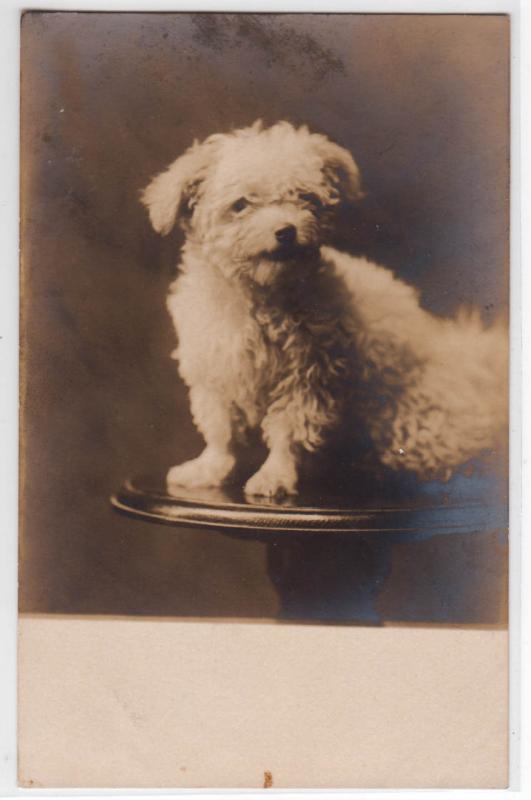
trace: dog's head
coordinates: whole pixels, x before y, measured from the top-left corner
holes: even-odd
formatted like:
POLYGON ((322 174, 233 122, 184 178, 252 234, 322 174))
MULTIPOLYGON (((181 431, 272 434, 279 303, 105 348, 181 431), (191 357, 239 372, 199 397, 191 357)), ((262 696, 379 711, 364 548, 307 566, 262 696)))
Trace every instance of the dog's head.
POLYGON ((356 200, 362 196, 359 171, 350 153, 322 135, 312 133, 304 126, 297 129, 287 122, 280 122, 265 130, 258 120, 251 127, 211 136, 202 143, 196 143, 164 172, 154 178, 142 194, 142 202, 147 206, 154 229, 164 235, 179 221, 191 240, 206 248, 210 245, 220 267, 228 276, 243 275, 264 284, 271 281, 291 264, 308 260, 312 253, 316 253, 332 223, 334 209, 343 199, 356 200))

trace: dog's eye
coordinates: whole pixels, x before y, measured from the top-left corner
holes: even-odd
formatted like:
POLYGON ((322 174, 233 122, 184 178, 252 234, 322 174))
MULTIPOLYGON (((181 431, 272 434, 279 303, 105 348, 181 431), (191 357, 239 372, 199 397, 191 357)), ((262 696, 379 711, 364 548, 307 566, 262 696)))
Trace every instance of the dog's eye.
POLYGON ((316 194, 312 193, 302 193, 298 195, 302 201, 317 208, 322 208, 322 203, 320 199, 316 194))
POLYGON ((249 204, 246 198, 245 197, 241 197, 232 204, 232 210, 237 213, 238 213, 244 210, 249 204))

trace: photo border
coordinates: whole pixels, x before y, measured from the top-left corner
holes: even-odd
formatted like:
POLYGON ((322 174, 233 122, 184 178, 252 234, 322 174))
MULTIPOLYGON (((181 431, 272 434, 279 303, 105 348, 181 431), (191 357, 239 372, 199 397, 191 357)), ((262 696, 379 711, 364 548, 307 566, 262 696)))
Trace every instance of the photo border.
MULTIPOLYGON (((529 379, 529 343, 530 279, 521 266, 531 260, 531 222, 530 89, 525 77, 531 75, 531 5, 524 0, 442 0, 433 3, 428 0, 305 1, 199 0, 191 2, 112 0, 105 2, 53 0, 35 0, 26 6, 18 0, 4 0, 0 9, 0 73, 2 77, 2 93, 0 137, 0 162, 4 176, 0 186, 0 232, 4 257, 0 278, 0 422, 1 440, 0 477, 1 540, 0 551, 0 706, 0 792, 1 796, 116 797, 149 797, 180 795, 258 797, 263 791, 150 790, 25 790, 16 787, 16 687, 18 472, 18 360, 19 158, 19 70, 20 16, 25 10, 46 11, 230 12, 303 13, 432 13, 511 14, 511 387, 510 586, 510 787, 506 790, 437 790, 438 796, 458 800, 488 793, 490 797, 511 797, 531 791, 530 684, 530 596, 529 585, 531 553, 528 536, 522 534, 529 529, 530 509, 529 493, 522 493, 522 486, 531 486, 529 414, 524 416, 521 410, 531 406, 529 379)), ((331 797, 337 794, 367 792, 373 796, 399 794, 401 798, 424 797, 436 790, 383 790, 344 789, 331 791, 307 791, 268 790, 285 795, 331 797)))

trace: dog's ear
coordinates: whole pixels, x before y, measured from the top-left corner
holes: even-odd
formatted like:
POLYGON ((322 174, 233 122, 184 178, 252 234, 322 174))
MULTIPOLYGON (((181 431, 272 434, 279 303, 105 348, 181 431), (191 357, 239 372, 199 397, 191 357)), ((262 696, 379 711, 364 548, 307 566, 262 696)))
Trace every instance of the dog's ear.
POLYGON ((365 195, 361 187, 361 178, 359 169, 352 156, 346 149, 332 142, 325 137, 318 134, 312 137, 315 148, 323 160, 323 171, 329 181, 343 199, 352 201, 361 200, 365 195))
POLYGON ((216 135, 210 137, 202 143, 197 142, 180 157, 174 161, 166 171, 156 176, 141 194, 141 202, 147 207, 153 228, 159 233, 165 235, 171 231, 178 217, 185 218, 191 214, 201 184, 216 161, 222 136, 216 135))

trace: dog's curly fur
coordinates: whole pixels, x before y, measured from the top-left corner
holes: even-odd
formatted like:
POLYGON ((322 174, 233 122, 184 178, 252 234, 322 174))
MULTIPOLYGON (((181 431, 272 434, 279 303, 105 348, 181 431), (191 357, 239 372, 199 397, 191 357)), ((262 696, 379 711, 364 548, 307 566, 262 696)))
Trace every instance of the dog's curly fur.
POLYGON ((324 136, 282 121, 265 130, 260 121, 247 128, 213 136, 193 146, 147 186, 142 198, 156 231, 166 235, 178 218, 186 234, 179 277, 171 287, 168 304, 178 337, 177 358, 181 375, 189 387, 193 417, 207 444, 200 457, 170 469, 167 484, 191 487, 220 485, 236 463, 231 446, 237 419, 260 429, 270 455, 244 487, 248 495, 271 495, 296 493, 301 450, 316 451, 351 416, 362 417, 381 462, 391 468, 411 470, 421 478, 447 478, 456 467, 484 452, 498 449, 506 433, 507 332, 503 323, 485 329, 478 312, 460 312, 454 320, 438 318, 421 309, 417 291, 380 266, 325 246, 340 201, 362 198, 359 170, 348 152, 324 136))

